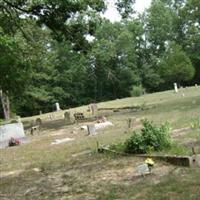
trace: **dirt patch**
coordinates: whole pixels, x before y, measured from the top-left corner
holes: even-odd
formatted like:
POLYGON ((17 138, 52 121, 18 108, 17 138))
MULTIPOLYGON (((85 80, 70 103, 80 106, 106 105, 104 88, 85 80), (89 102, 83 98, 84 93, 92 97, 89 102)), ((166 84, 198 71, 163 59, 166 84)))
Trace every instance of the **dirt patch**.
POLYGON ((12 176, 17 176, 24 172, 24 170, 13 170, 15 171, 4 172, 0 172, 0 179, 12 176))
POLYGON ((188 132, 192 129, 189 127, 184 127, 186 128, 177 129, 173 130, 172 135, 174 138, 182 136, 188 134, 188 132))

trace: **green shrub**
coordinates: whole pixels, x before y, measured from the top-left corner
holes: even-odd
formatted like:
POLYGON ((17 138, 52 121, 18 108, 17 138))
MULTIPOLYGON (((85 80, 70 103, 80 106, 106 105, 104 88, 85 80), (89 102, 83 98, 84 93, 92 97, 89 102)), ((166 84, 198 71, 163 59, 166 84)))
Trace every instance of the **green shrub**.
POLYGON ((141 131, 142 132, 138 132, 134 131, 132 136, 125 142, 125 151, 128 153, 147 153, 150 151, 156 151, 165 149, 170 147, 172 143, 170 135, 171 129, 171 127, 169 123, 167 121, 166 123, 161 125, 162 126, 158 126, 147 120, 144 120, 143 123, 143 127, 141 131))
POLYGON ((119 144, 114 144, 109 147, 110 150, 113 150, 119 152, 124 152, 125 150, 125 144, 123 143, 117 143, 119 144))
POLYGON ((135 97, 142 96, 140 95, 144 94, 145 90, 142 86, 143 85, 138 85, 140 86, 133 86, 131 92, 131 96, 135 97))

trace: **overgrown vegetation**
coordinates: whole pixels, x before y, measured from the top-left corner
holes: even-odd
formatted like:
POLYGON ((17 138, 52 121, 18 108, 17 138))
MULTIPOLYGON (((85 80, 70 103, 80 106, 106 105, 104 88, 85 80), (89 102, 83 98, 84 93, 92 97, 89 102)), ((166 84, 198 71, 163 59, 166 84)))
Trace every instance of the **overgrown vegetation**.
POLYGON ((142 127, 141 131, 135 131, 133 132, 131 137, 125 142, 125 152, 130 153, 148 153, 152 151, 157 151, 165 149, 170 147, 172 143, 171 136, 170 137, 171 131, 171 127, 169 123, 167 122, 159 126, 158 126, 147 120, 144 120, 143 123, 143 129, 142 127))
POLYGON ((131 96, 136 97, 138 97, 144 94, 145 93, 145 89, 140 85, 138 86, 133 86, 131 92, 131 96))
POLYGON ((131 153, 138 154, 150 153, 154 151, 160 151, 168 149, 172 146, 171 131, 172 131, 170 123, 166 122, 162 124, 159 126, 150 121, 146 119, 142 121, 143 127, 140 131, 133 131, 132 135, 123 143, 121 143, 115 144, 110 146, 110 149, 119 152, 131 153))

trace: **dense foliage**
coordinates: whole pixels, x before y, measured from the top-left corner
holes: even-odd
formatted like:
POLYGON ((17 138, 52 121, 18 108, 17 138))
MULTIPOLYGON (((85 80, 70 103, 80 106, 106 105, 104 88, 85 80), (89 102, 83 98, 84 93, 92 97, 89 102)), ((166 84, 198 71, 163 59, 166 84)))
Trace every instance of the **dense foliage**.
POLYGON ((134 131, 132 136, 126 141, 124 147, 126 152, 129 153, 148 153, 151 151, 156 151, 165 149, 170 147, 172 143, 171 140, 170 131, 170 127, 169 123, 162 124, 161 126, 158 126, 147 120, 144 120, 143 123, 143 127, 141 131, 141 132, 134 131))
MULTIPOLYGON (((101 13, 106 10, 106 0, 79 0, 75 1, 67 0, 63 1, 39 0, 0 0, 0 71, 1 75, 0 86, 1 97, 11 101, 1 101, 2 104, 11 102, 11 112, 23 116, 38 114, 40 110, 44 112, 52 111, 54 103, 58 101, 63 109, 70 107, 93 102, 140 95, 145 91, 150 92, 165 90, 173 87, 173 81, 183 86, 196 84, 200 83, 200 14, 200 0, 152 0, 151 6, 142 14, 135 15, 134 0, 120 0, 116 1, 117 8, 122 17, 122 21, 113 23, 102 17, 101 13)), ((3 110, 0 109, 1 117, 3 117, 3 110)))

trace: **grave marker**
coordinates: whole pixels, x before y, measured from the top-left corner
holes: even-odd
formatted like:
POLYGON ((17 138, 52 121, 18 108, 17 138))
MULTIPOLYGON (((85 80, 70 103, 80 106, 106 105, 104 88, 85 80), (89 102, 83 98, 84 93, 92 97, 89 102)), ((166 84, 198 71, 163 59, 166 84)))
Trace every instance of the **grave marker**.
POLYGON ((132 117, 128 119, 128 128, 133 128, 135 121, 136 123, 136 118, 134 117, 132 117))
POLYGON ((137 168, 137 171, 142 175, 149 174, 150 172, 149 168, 147 164, 141 164, 143 165, 139 165, 137 168))
POLYGON ((178 90, 177 83, 174 83, 174 87, 175 93, 178 93, 178 90))
POLYGON ((96 132, 94 131, 96 131, 95 126, 94 124, 89 124, 91 125, 87 125, 88 135, 95 135, 96 132))
POLYGON ((90 105, 91 111, 92 111, 92 115, 95 115, 98 110, 97 104, 94 103, 90 105))
POLYGON ((24 138, 26 137, 24 131, 23 124, 21 123, 14 123, 12 124, 8 124, 0 126, 0 148, 3 148, 8 146, 8 141, 13 137, 15 139, 19 139, 24 138))
POLYGON ((55 103, 56 109, 56 111, 60 111, 60 109, 61 111, 60 106, 58 102, 55 103))
POLYGON ((64 115, 64 120, 68 123, 72 122, 71 121, 70 114, 70 112, 65 112, 64 115))

